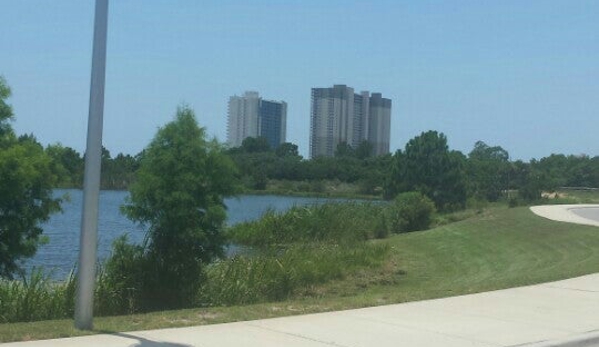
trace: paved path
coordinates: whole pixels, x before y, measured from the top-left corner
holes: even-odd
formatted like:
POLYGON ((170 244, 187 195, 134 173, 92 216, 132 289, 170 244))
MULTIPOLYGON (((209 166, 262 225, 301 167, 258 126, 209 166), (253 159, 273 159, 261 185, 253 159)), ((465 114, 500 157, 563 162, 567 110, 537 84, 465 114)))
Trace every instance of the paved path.
POLYGON ((534 213, 542 217, 557 221, 567 222, 586 225, 599 226, 599 205, 580 204, 578 205, 550 205, 534 206, 530 208, 534 213))
POLYGON ((599 206, 593 206, 595 207, 580 208, 570 209, 573 213, 582 217, 588 219, 599 222, 599 206))
MULTIPOLYGON (((64 339, 6 344, 2 347, 98 346, 133 347, 178 347, 187 346, 218 347, 240 346, 257 347, 293 347, 297 346, 318 347, 332 346, 347 347, 424 346, 428 347, 481 346, 599 346, 599 273, 566 280, 530 286, 449 298, 353 310, 262 320, 204 326, 88 336, 64 339)), ((548 216, 581 222, 566 206, 561 208, 535 209, 548 216)))
POLYGON ((594 339, 599 342, 599 320, 599 273, 567 280, 531 286, 449 298, 345 311, 225 324, 82 337, 21 343, 10 343, 2 346, 41 347, 101 346, 138 347, 196 346, 217 347, 240 346, 260 347, 299 346, 317 347, 334 346, 358 347, 411 346, 517 346, 545 342, 552 343, 574 339, 594 339))

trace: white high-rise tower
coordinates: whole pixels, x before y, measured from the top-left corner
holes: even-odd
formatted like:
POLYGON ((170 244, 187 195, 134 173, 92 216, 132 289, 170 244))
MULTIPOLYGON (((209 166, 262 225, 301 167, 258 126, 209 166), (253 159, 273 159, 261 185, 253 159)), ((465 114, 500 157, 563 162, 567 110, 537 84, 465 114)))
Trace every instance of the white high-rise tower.
POLYGON ((369 141, 373 147, 373 155, 389 154, 391 99, 382 98, 380 92, 371 95, 366 91, 355 95, 353 88, 342 85, 335 85, 331 88, 313 88, 311 95, 311 112, 310 157, 327 156, 334 156, 338 144, 344 142, 355 148, 364 140, 369 141))

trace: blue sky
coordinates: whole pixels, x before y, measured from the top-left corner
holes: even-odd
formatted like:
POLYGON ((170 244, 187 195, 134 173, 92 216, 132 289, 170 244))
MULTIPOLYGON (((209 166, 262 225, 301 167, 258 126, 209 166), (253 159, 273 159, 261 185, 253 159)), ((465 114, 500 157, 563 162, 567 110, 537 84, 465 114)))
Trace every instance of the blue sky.
MULTIPOLYGON (((288 140, 299 145, 301 154, 308 155, 310 88, 346 84, 360 91, 380 92, 392 99, 391 150, 402 148, 409 139, 430 128, 447 134, 451 148, 469 152, 477 140, 505 147, 515 159, 539 158, 554 153, 599 155, 599 1, 506 0, 488 1, 310 1, 264 1, 112 0, 110 4, 104 128, 104 145, 114 154, 121 152, 135 154, 145 147, 160 126, 171 120, 178 105, 185 103, 195 109, 199 122, 212 135, 225 141, 228 96, 254 89, 266 98, 288 102, 288 140)), ((1 0, 0 71, 13 90, 14 126, 18 133, 34 133, 43 144, 59 142, 83 152, 85 144, 89 91, 94 0, 1 0)))

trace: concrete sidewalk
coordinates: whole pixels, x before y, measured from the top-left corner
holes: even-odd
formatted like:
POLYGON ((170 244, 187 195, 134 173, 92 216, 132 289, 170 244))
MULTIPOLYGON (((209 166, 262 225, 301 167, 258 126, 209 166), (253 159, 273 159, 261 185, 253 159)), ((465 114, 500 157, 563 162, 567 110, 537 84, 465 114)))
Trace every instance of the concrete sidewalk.
POLYGON ((530 207, 530 210, 537 215, 551 220, 593 226, 599 226, 599 221, 597 220, 586 218, 575 213, 577 211, 587 209, 599 209, 599 205, 593 204, 567 204, 565 205, 543 205, 530 207))
POLYGON ((148 347, 189 346, 223 347, 232 346, 268 347, 273 346, 345 346, 349 347, 384 346, 520 346, 524 345, 551 346, 563 345, 572 346, 590 346, 599 345, 599 273, 577 278, 531 286, 449 298, 345 311, 215 325, 79 337, 74 338, 4 344, 3 347, 96 346, 148 347))

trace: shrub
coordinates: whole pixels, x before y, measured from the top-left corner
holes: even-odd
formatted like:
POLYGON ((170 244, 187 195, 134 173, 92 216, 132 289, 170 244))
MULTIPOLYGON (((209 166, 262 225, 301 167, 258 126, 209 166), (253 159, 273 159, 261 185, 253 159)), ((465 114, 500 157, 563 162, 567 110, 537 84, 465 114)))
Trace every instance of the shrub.
POLYGON ((376 223, 374 231, 374 238, 380 239, 388 237, 389 233, 389 229, 386 216, 385 217, 385 213, 381 213, 379 218, 377 222, 376 223))
POLYGON ((396 233, 403 232, 407 232, 427 229, 430 226, 435 209, 434 203, 430 199, 418 192, 406 192, 398 195, 393 204, 389 206, 389 215, 391 231, 396 233))
POLYGON ((97 296, 96 294, 95 310, 99 315, 106 314, 115 314, 132 313, 145 309, 148 305, 143 298, 148 296, 144 289, 149 289, 145 285, 153 275, 151 271, 146 274, 147 262, 144 256, 144 247, 128 243, 127 235, 123 235, 113 242, 111 255, 105 262, 103 268, 99 270, 96 288, 97 296))

